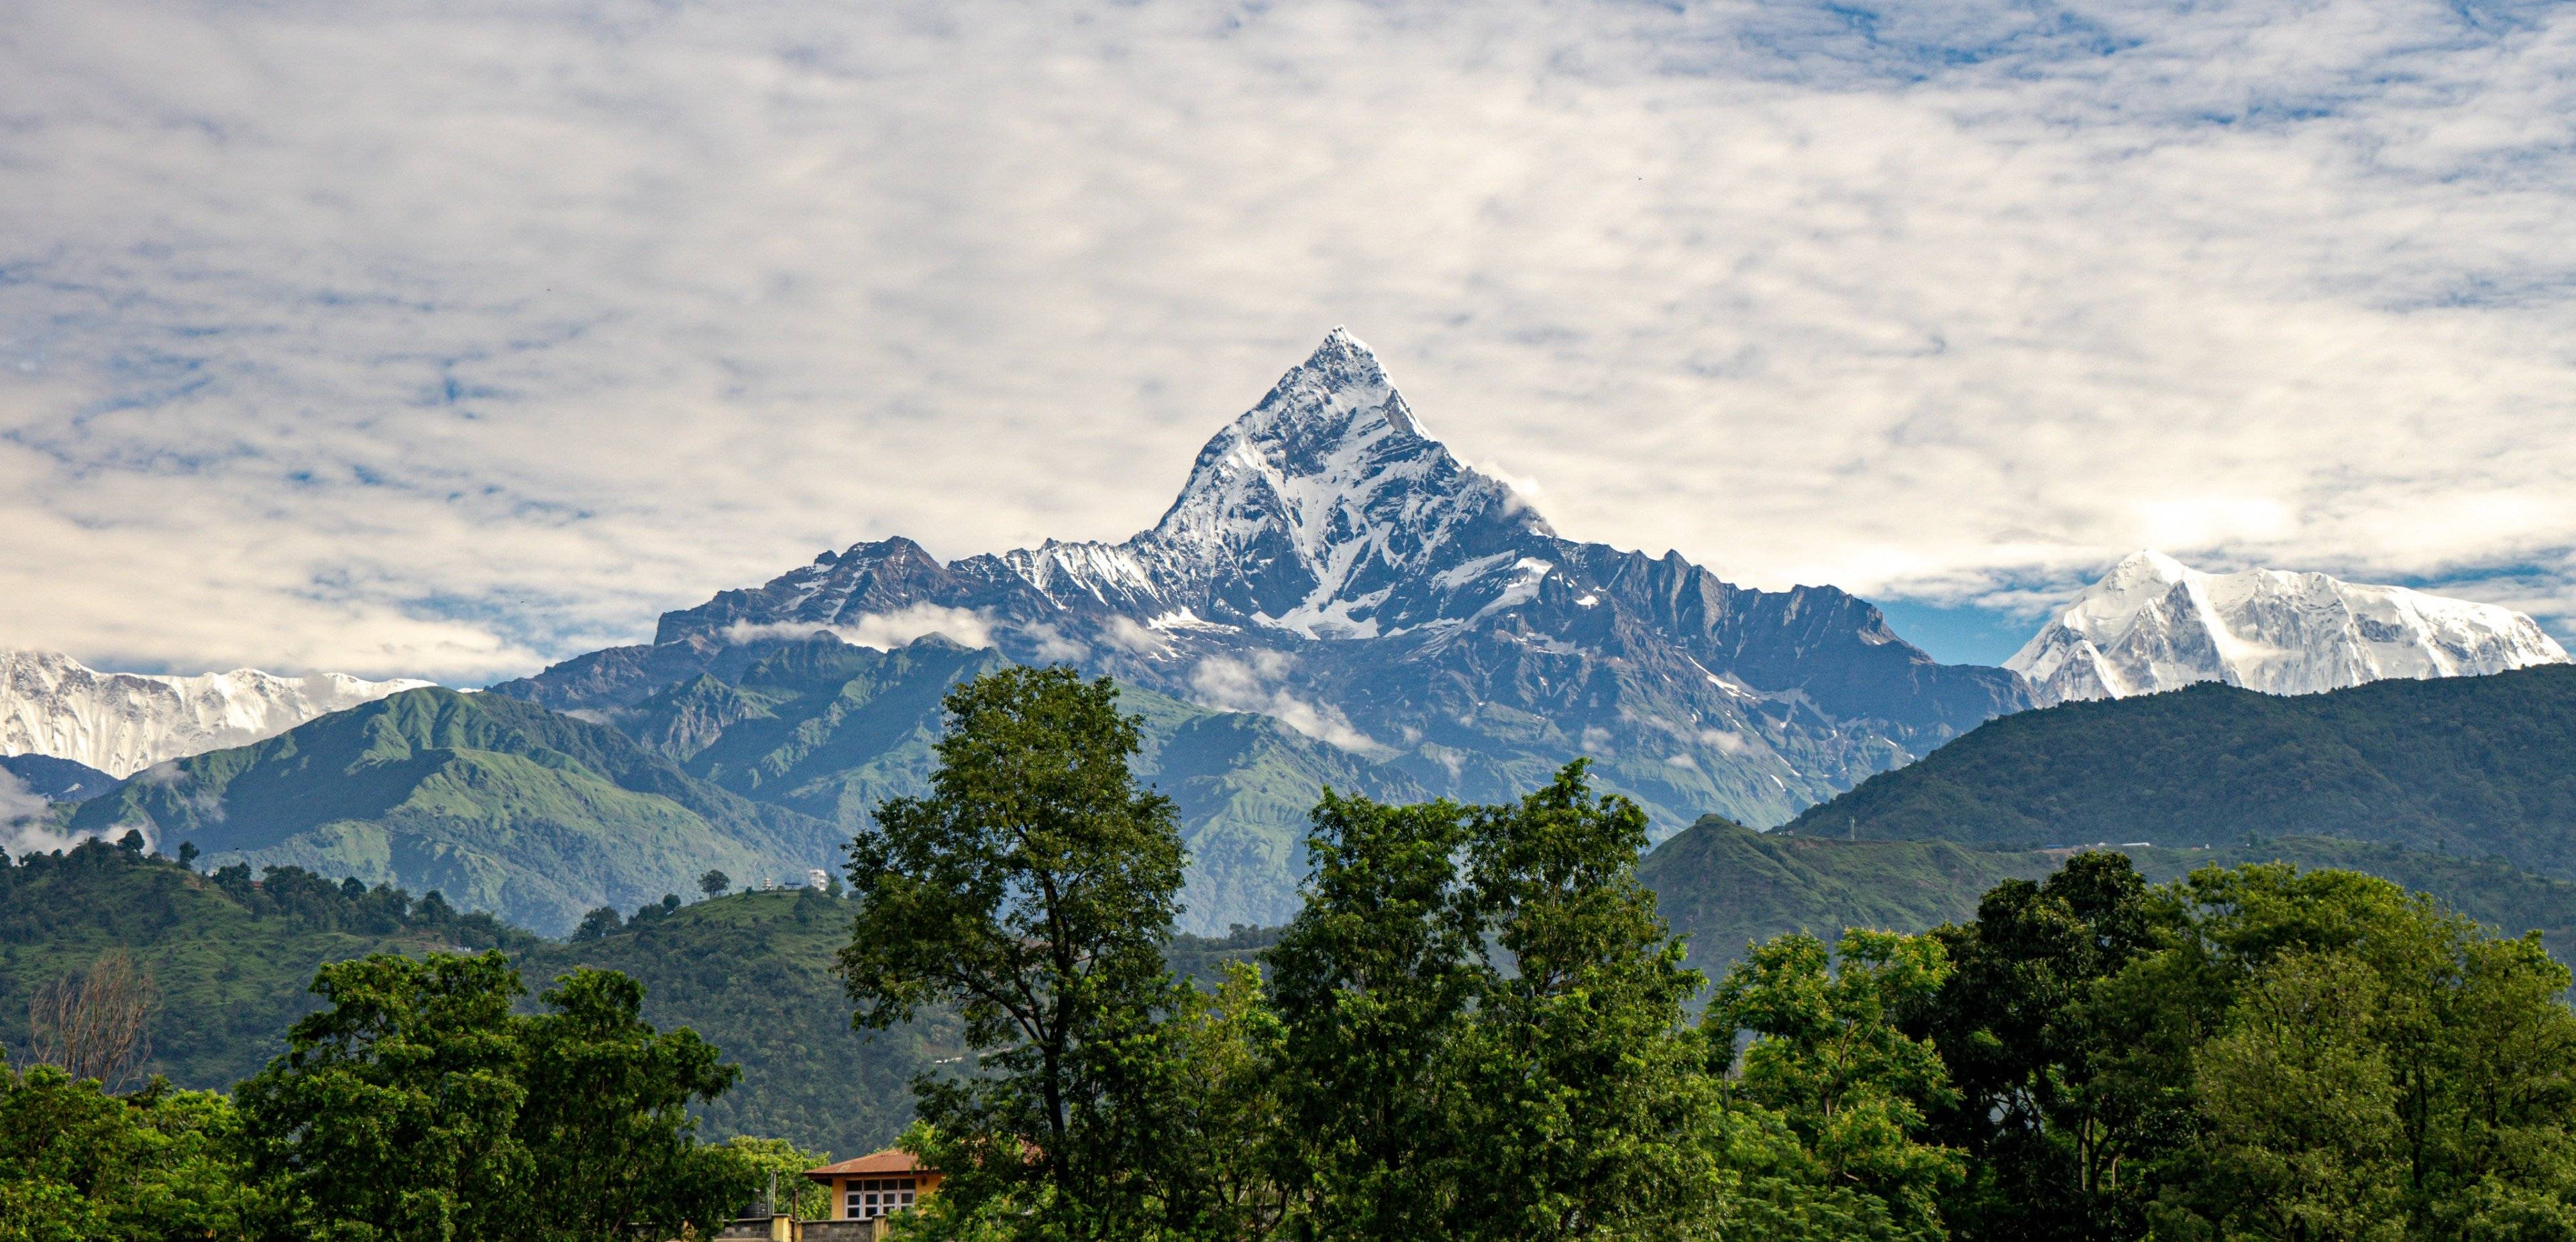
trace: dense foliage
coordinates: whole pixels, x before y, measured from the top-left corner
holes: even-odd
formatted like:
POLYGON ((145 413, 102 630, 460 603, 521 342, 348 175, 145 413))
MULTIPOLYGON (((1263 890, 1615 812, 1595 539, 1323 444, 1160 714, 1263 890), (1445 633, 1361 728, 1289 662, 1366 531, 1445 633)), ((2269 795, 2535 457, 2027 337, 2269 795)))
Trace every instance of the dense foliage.
POLYGON ((806 1156, 776 1143, 702 1144, 687 1106, 722 1095, 739 1073, 693 1031, 660 1032, 640 1018, 641 988, 618 973, 577 969, 555 979, 533 1013, 515 1011, 524 988, 502 954, 433 954, 381 954, 322 967, 313 986, 326 1005, 293 1024, 287 1050, 227 1097, 172 1089, 163 1078, 121 1097, 45 1064, 0 1076, 0 1238, 37 1240, 221 1238, 279 1242, 324 1238, 364 1242, 423 1242, 508 1237, 553 1242, 624 1242, 706 1232, 734 1215, 779 1158, 806 1156))
POLYGON ((253 1184, 269 1199, 261 1226, 270 1235, 388 1240, 519 1237, 577 1242, 671 1235, 693 1221, 702 1230, 730 1217, 752 1191, 753 1169, 740 1151, 698 1143, 686 1105, 723 1094, 739 1074, 691 1030, 659 1033, 639 1019, 641 988, 614 972, 576 970, 555 980, 536 1015, 512 1012, 522 990, 517 973, 499 953, 374 956, 323 968, 313 986, 329 1003, 289 1031, 289 1050, 236 1092, 253 1184))
POLYGON ((160 1000, 148 1031, 153 1055, 142 1068, 187 1088, 227 1088, 285 1049, 285 1029, 320 1004, 307 986, 322 965, 376 953, 501 948, 530 979, 548 979, 581 965, 621 971, 645 987, 643 1017, 661 1028, 694 1028, 744 1068, 739 1086, 697 1107, 711 1134, 778 1136, 814 1150, 852 1155, 887 1145, 913 1116, 907 1079, 934 1061, 957 1055, 953 1017, 932 1012, 919 1024, 869 1040, 849 1029, 831 954, 846 938, 850 906, 813 889, 741 893, 667 910, 652 901, 633 919, 611 915, 605 934, 573 943, 548 942, 479 914, 459 915, 442 900, 325 881, 296 869, 273 869, 253 884, 239 869, 196 875, 170 861, 92 843, 61 854, 34 854, 0 871, 0 1044, 25 1049, 30 996, 53 980, 86 970, 110 949, 125 948, 156 983, 160 1000))
POLYGON ((226 1096, 175 1090, 160 1081, 123 1097, 106 1094, 95 1080, 75 1082, 54 1066, 37 1065, 22 1072, 0 1069, 0 1237, 16 1242, 80 1242, 244 1236, 243 1222, 258 1197, 247 1188, 238 1117, 226 1096))
POLYGON ((1140 746, 1135 722, 1118 715, 1110 681, 1083 682, 1068 669, 1007 668, 956 688, 945 699, 951 722, 927 796, 884 802, 875 829, 854 841, 849 871, 859 908, 840 960, 861 1028, 884 1029, 934 1004, 955 1005, 985 1073, 917 1080, 920 1115, 940 1137, 929 1154, 950 1176, 941 1196, 959 1212, 1021 1216, 1049 1236, 1104 1239, 1141 1237, 1155 1208, 1174 1200, 1159 1178, 1170 1150, 1156 1114, 1181 1090, 1170 1040, 1154 1016, 1177 1008, 1181 993, 1160 952, 1177 913, 1184 853, 1171 800, 1137 786, 1127 763, 1140 746))
POLYGON ((1211 989, 1134 950, 1169 933, 1168 814, 1111 769, 1106 757, 1133 744, 1101 685, 1057 678, 971 684, 951 699, 954 773, 929 800, 888 806, 886 835, 853 851, 862 908, 846 958, 864 1024, 936 995, 982 1006, 967 1034, 998 1071, 979 1082, 918 1080, 930 1122, 905 1140, 959 1180, 915 1226, 931 1237, 1344 1238, 2503 1238, 2576 1236, 2576 1019, 2563 1000, 2570 978, 2532 936, 2503 937, 2432 898, 2353 871, 2206 865, 2159 886, 2116 851, 2076 852, 2059 868, 1990 885, 1970 920, 1918 935, 1851 929, 1834 944, 1794 931, 1752 946, 1686 1021, 1700 985, 1635 870, 1644 819, 1624 798, 1594 794, 1579 763, 1519 804, 1389 804, 1329 793, 1314 811, 1305 909, 1260 952, 1267 983, 1220 941, 1172 957, 1223 980, 1211 989), (1062 892, 1112 877, 1113 900, 1061 916, 1062 892), (1052 1124, 1056 1099, 1079 1098, 1089 1124, 1052 1124), (1097 954, 1111 987, 1069 968, 1097 954))
POLYGON ((68 852, 32 854, 0 869, 0 1042, 14 1049, 27 1046, 29 1001, 38 989, 65 975, 80 973, 110 950, 124 948, 156 981, 161 1000, 150 1030, 153 1058, 144 1068, 190 1088, 223 1087, 247 1075, 282 1048, 282 1032, 316 1004, 305 988, 321 965, 381 951, 417 952, 438 948, 526 950, 540 942, 483 914, 460 914, 434 893, 416 900, 397 889, 330 881, 295 868, 273 869, 256 885, 244 868, 199 876, 172 862, 92 841, 68 852))
POLYGON ((2560 665, 2477 677, 2382 681, 2322 694, 2279 697, 2212 683, 2115 701, 2070 704, 1997 718, 1913 764, 1881 775, 1796 817, 1788 829, 1803 835, 1868 839, 1942 839, 1979 847, 2021 849, 2095 842, 2218 846, 2288 835, 2317 835, 2393 844, 2424 852, 2492 856, 2544 874, 2576 880, 2576 722, 2576 666, 2560 665))

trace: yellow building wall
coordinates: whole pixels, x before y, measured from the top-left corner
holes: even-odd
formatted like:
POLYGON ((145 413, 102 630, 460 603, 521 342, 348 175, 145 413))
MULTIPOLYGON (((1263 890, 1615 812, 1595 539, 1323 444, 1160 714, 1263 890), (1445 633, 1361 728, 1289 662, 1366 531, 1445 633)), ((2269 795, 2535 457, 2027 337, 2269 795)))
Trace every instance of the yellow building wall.
POLYGON ((852 1183, 884 1179, 891 1176, 910 1176, 915 1182, 916 1208, 926 1201, 941 1181, 941 1175, 936 1173, 915 1173, 907 1175, 892 1175, 884 1174, 836 1176, 832 1181, 832 1205, 830 1220, 856 1219, 849 1214, 849 1193, 852 1183))

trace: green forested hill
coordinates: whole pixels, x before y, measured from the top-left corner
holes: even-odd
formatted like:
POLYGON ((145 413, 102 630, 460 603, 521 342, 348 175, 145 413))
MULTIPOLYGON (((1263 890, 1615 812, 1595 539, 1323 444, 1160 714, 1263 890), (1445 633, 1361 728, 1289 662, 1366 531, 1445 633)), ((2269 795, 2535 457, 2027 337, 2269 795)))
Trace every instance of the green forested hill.
MULTIPOLYGON (((1984 891, 2006 878, 2039 879, 2057 867, 2073 850, 1987 851, 1943 841, 1855 841, 1758 833, 1710 816, 1655 849, 1640 863, 1639 877, 1657 893, 1659 909, 1675 931, 1691 936, 1691 963, 1713 976, 1742 954, 1746 944, 1792 930, 1830 937, 1851 926, 1912 932, 1971 918, 1984 891)), ((2537 928, 2562 959, 2576 948, 2576 884, 2531 873, 2496 860, 2428 853, 2380 843, 2300 836, 2198 849, 2134 848, 2124 850, 2151 881, 2170 880, 2201 866, 2281 861, 2306 869, 2332 867, 2372 874, 2441 898, 2462 913, 2513 934, 2537 928)))
POLYGON ((281 1051, 287 1025, 316 1006, 306 990, 318 965, 381 951, 503 948, 518 966, 532 998, 555 976, 579 964, 623 970, 646 985, 645 1017, 662 1027, 692 1027, 745 1069, 740 1086, 703 1111, 712 1138, 742 1133, 790 1138, 807 1149, 854 1155, 886 1144, 910 1117, 909 1078, 935 1060, 954 1055, 944 1017, 868 1040, 855 1033, 830 962, 847 934, 845 905, 816 891, 739 893, 666 911, 656 904, 602 937, 571 943, 544 941, 480 915, 459 915, 441 902, 328 881, 299 871, 270 872, 255 885, 244 868, 209 876, 98 844, 58 856, 42 855, 0 870, 0 1040, 13 1052, 26 1048, 28 1000, 36 987, 87 968, 110 948, 125 948, 153 978, 163 999, 152 1025, 154 1056, 148 1068, 188 1087, 228 1088, 281 1051))
MULTIPOLYGON (((672 685, 612 717, 615 724, 697 777, 732 792, 836 823, 846 836, 859 830, 877 802, 926 790, 942 721, 941 698, 951 686, 1006 665, 1002 655, 930 637, 891 651, 859 647, 820 635, 783 645, 728 681, 706 673, 672 685)), ((1183 927, 1214 934, 1234 923, 1276 924, 1293 914, 1307 814, 1326 785, 1404 801, 1426 796, 1411 778, 1303 735, 1266 716, 1211 711, 1150 691, 1125 686, 1119 709, 1142 718, 1143 750, 1132 767, 1139 777, 1175 800, 1191 855, 1183 927)))
POLYGON ((848 939, 850 907, 816 890, 741 893, 682 906, 665 916, 656 907, 598 939, 538 945, 515 957, 531 988, 577 965, 620 970, 646 985, 645 1018, 661 1028, 694 1028, 745 1070, 737 1089, 702 1110, 711 1136, 747 1134, 788 1138, 807 1150, 852 1156, 888 1145, 913 1115, 909 1082, 916 1073, 962 1052, 953 1018, 933 1013, 910 1027, 866 1036, 851 1028, 851 1008, 832 969, 835 954, 848 939))
POLYGON ((2037 878, 2054 869, 2058 859, 2038 852, 1989 852, 1944 842, 1846 842, 1765 835, 1712 815, 1653 849, 1639 864, 1638 879, 1657 894, 1658 910, 1676 932, 1691 936, 1691 964, 1713 975, 1741 955, 1747 943, 1801 929, 1830 939, 1849 926, 1914 932, 1973 915, 1980 894, 2006 878, 2037 878))
POLYGON ((2330 836, 2438 853, 2493 856, 2542 873, 2576 880, 2576 666, 2553 666, 2481 677, 2382 682, 2309 696, 2274 696, 2213 684, 2116 701, 2070 704, 1998 718, 1903 769, 1882 774, 1798 817, 1787 832, 1845 839, 1942 839, 1990 848, 2018 849, 2096 842, 2148 841, 2160 846, 2223 845, 2288 835, 2330 836))
POLYGON ((210 877, 94 843, 61 855, 36 855, 0 870, 0 1039, 13 1053, 24 1048, 33 989, 66 974, 81 972, 109 949, 124 948, 156 979, 163 1000, 152 1026, 153 1070, 193 1087, 228 1086, 280 1050, 286 1025, 314 1006, 304 990, 318 965, 381 951, 413 952, 440 947, 525 949, 541 942, 484 915, 460 915, 447 905, 328 880, 297 870, 272 873, 261 886, 240 866, 210 877))
POLYGON ((843 834, 834 825, 711 786, 614 729, 567 717, 512 699, 432 688, 412 691, 315 720, 268 741, 184 759, 79 807, 69 827, 111 836, 140 823, 165 851, 191 841, 215 864, 295 865, 326 874, 442 891, 459 907, 494 911, 514 923, 553 933, 568 931, 585 910, 603 904, 624 906, 691 889, 710 866, 744 877, 776 876, 836 862, 843 834))

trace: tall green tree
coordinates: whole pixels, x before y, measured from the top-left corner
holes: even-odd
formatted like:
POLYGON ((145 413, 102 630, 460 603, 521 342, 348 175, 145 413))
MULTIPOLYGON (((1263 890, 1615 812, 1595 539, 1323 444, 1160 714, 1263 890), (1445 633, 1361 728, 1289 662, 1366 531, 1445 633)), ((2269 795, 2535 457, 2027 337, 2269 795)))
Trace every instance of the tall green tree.
POLYGON ((2542 950, 2536 935, 2504 940, 2427 898, 2370 876, 2269 865, 2200 870, 2170 890, 2184 930, 2172 946, 2134 964, 2117 984, 2171 1015, 2161 1026, 2196 1038, 2149 1041, 2165 1066, 2180 1061, 2198 1126, 2160 1167, 2155 1229, 2159 1235, 2282 1238, 2576 1237, 2576 1020, 2563 1001, 2569 973, 2542 950))
POLYGON ((1154 1130, 1154 1103, 1169 1091, 1175 1034, 1166 1021, 1182 995, 1160 954, 1177 911, 1184 856, 1172 802, 1134 782, 1127 763, 1140 747, 1136 722, 1118 713, 1110 680, 1083 681, 1071 669, 1010 667, 957 687, 946 699, 948 722, 927 796, 887 800, 852 848, 848 871, 858 902, 849 945, 838 956, 860 1028, 883 1030, 931 1004, 956 1005, 984 1073, 917 1080, 918 1110, 935 1137, 931 1156, 947 1174, 944 1218, 971 1219, 984 1204, 1032 1237, 1139 1237, 1155 1229, 1172 1197, 1157 1188, 1170 1169, 1154 1130))
POLYGON ((525 992, 506 958, 494 954, 381 955, 323 966, 313 987, 327 1005, 290 1028, 289 1049, 235 1092, 253 1178, 263 1196, 266 1236, 397 1242, 513 1237, 549 1242, 669 1238, 688 1225, 708 1230, 747 1200, 754 1174, 739 1153, 697 1145, 685 1106, 730 1087, 736 1073, 690 1031, 661 1034, 640 1022, 641 988, 614 972, 574 971, 545 994, 543 1014, 515 1015, 512 1006, 525 992))
POLYGON ((1315 809, 1307 846, 1311 872, 1303 907, 1268 955, 1275 1003, 1284 1026, 1279 1068, 1284 1120, 1291 1142, 1284 1173, 1301 1202, 1299 1235, 1333 1240, 1440 1236, 1461 1205, 1455 1173, 1471 1141, 1464 1131, 1465 1090, 1454 1056, 1489 980, 1476 905, 1458 882, 1457 863, 1469 840, 1467 810, 1449 801, 1393 806, 1328 791, 1315 809))
POLYGON ((2144 1162, 2170 1146, 2176 1118, 2188 1113, 2188 1099, 2158 1091, 2141 1096, 2117 1069, 2139 1041, 2106 1012, 2100 996, 2105 982, 2160 944, 2161 922, 2144 883, 2124 854, 2086 851, 2042 882, 2008 881, 1985 893, 1974 922, 1935 930, 1953 969, 1929 1001, 1900 1015, 1906 1033, 1933 1042, 1948 1072, 1956 1103, 1931 1110, 1934 1134, 1969 1157, 1967 1182, 1944 1203, 1944 1219, 1960 1237, 2067 1242, 2136 1234, 2144 1224, 2144 1162))
MULTIPOLYGON (((1758 947, 1723 980, 1703 1019, 1714 1071, 1733 1065, 1729 1093, 1750 1109, 1766 1111, 1794 1140, 1791 1162, 1757 1149, 1745 1153, 1775 1184, 1771 1204, 1792 1220, 1812 1212, 1830 1215, 1844 1237, 1931 1239, 1945 1237, 1940 1201, 1963 1180, 1961 1153, 1932 1140, 1926 1114, 1953 1101, 1945 1067, 1931 1044, 1906 1035, 1896 1016, 1927 1001, 1951 970, 1939 940, 1858 929, 1847 931, 1834 951, 1804 933, 1784 935, 1758 947)), ((1739 1125, 1739 1133, 1758 1134, 1759 1113, 1739 1125)))
POLYGON ((714 1100, 735 1084, 741 1072, 689 1029, 661 1033, 640 1019, 644 987, 619 972, 582 968, 564 974, 541 996, 547 1011, 519 1019, 524 1100, 514 1130, 532 1159, 530 1190, 518 1236, 555 1242, 600 1242, 675 1235, 685 1224, 723 1221, 750 1199, 755 1171, 740 1148, 701 1145, 688 1106, 714 1100))
POLYGON ((403 1242, 501 1236, 529 1192, 536 1163, 513 1126, 527 1095, 518 1070, 521 1050, 510 1006, 524 991, 505 957, 494 951, 480 955, 378 956, 323 966, 312 987, 327 1005, 289 1029, 289 1051, 237 1089, 256 1176, 276 1187, 292 1215, 281 1231, 319 1238, 403 1242))
POLYGON ((1186 1173, 1166 1180, 1172 1233, 1199 1242, 1248 1242, 1274 1236, 1287 1220, 1292 1199, 1279 1171, 1287 1137, 1280 1127, 1282 1083, 1277 1073, 1283 1026, 1269 1004, 1258 969, 1245 962, 1224 963, 1214 990, 1186 989, 1179 1009, 1169 1019, 1171 1057, 1170 1088, 1157 1107, 1166 1166, 1186 1173))
POLYGON ((1684 1232, 1710 1208, 1713 1167, 1709 1143, 1715 1086, 1700 1073, 1701 1049, 1684 1027, 1685 1008, 1705 980, 1683 965, 1686 948, 1656 913, 1654 896, 1636 880, 1635 864, 1646 843, 1646 816, 1624 796, 1595 794, 1580 760, 1518 803, 1478 808, 1469 820, 1468 885, 1487 942, 1502 958, 1483 984, 1461 1053, 1468 1146, 1460 1167, 1460 1211, 1451 1236, 1508 1239, 1644 1238, 1684 1232))
POLYGON ((2228 1029, 2199 1048, 2194 1069, 2207 1130, 2195 1153, 2200 1163, 2198 1200, 2218 1207, 2211 1214, 2222 1235, 2328 1240, 2397 1239, 2407 1235, 2397 1075, 2384 1040, 2375 1037, 2376 1014, 2391 999, 2381 978, 2350 954, 2291 952, 2270 962, 2240 998, 2228 1029))
POLYGON ((1519 803, 1470 809, 1445 802, 1395 807, 1329 793, 1315 811, 1307 904, 1268 955, 1282 1024, 1280 1082, 1299 1232, 1325 1238, 1545 1238, 1648 1237, 1688 1233, 1705 1223, 1717 1188, 1716 1095, 1682 1011, 1701 983, 1633 873, 1646 821, 1631 801, 1593 792, 1580 761, 1519 803))

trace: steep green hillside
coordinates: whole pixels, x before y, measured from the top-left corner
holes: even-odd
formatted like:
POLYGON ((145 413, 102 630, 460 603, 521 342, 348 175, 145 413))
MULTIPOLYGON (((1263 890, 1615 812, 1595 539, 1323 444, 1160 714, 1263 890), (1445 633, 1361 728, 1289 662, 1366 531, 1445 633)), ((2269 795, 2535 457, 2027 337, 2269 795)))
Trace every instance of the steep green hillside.
MULTIPOLYGON (((705 673, 675 684, 608 718, 644 744, 680 762, 687 772, 735 793, 837 823, 845 834, 856 832, 882 799, 925 791, 942 722, 941 698, 950 687, 1008 663, 1000 654, 929 637, 891 652, 857 647, 822 635, 781 646, 729 682, 705 673)), ((1130 686, 1121 693, 1121 710, 1142 717, 1143 746, 1134 771, 1176 802, 1191 855, 1183 926, 1215 934, 1235 923, 1278 924, 1293 914, 1307 814, 1326 785, 1404 801, 1426 796, 1410 777, 1305 736, 1266 716, 1212 711, 1130 686)))
POLYGON ((745 893, 687 905, 666 914, 657 904, 603 937, 575 943, 547 942, 481 915, 459 915, 441 900, 329 882, 299 871, 271 871, 256 886, 243 869, 210 876, 96 844, 0 869, 0 1044, 24 1049, 29 997, 50 980, 84 970, 109 948, 125 947, 154 978, 163 1000, 154 1020, 151 1069, 189 1087, 227 1088, 281 1051, 287 1025, 316 1006, 307 988, 318 965, 381 951, 502 948, 513 956, 532 995, 575 964, 624 970, 646 985, 646 1017, 662 1027, 693 1027, 744 1068, 742 1084, 704 1112, 712 1136, 746 1133, 790 1138, 806 1149, 852 1154, 884 1146, 910 1117, 909 1078, 934 1060, 955 1055, 945 1017, 867 1040, 854 1033, 830 960, 846 935, 846 908, 817 891, 745 893))
POLYGON ((1850 792, 1799 815, 1787 831, 1836 838, 1949 840, 1990 848, 2023 848, 2097 841, 2220 845, 2286 835, 2317 835, 2388 843, 2426 852, 2493 856, 2544 874, 2576 879, 2576 666, 2553 666, 2483 677, 2380 682, 2325 694, 2284 698, 2212 684, 2117 701, 2072 704, 1998 718, 1910 766, 1873 777, 1850 792))
POLYGON ((598 904, 626 905, 693 889, 696 877, 712 866, 746 878, 796 873, 837 859, 842 832, 824 821, 749 800, 701 781, 617 731, 510 699, 434 688, 416 690, 315 720, 268 741, 188 758, 80 806, 69 827, 112 836, 138 824, 164 849, 191 841, 215 864, 283 865, 443 892, 460 907, 495 911, 513 923, 560 934, 598 904))
POLYGON ((1690 935, 1691 964, 1714 976, 1752 942, 1797 929, 1831 938, 1848 926, 1915 932, 1972 916, 1982 892, 2007 878, 2037 878, 2054 869, 2059 859, 2039 852, 1993 853, 1944 842, 1845 842, 1759 833, 1712 815, 1655 848, 1639 863, 1638 878, 1657 894, 1659 912, 1676 932, 1690 935))
POLYGON ((1121 691, 1120 709, 1143 718, 1144 749, 1133 767, 1138 777, 1175 800, 1190 854, 1180 926, 1186 931, 1216 935, 1239 925, 1267 926, 1285 923, 1299 908, 1297 889, 1307 870, 1304 847, 1311 812, 1325 786, 1403 803, 1431 796, 1404 774, 1308 737, 1265 715, 1215 712, 1131 686, 1121 691))
MULTIPOLYGON (((1797 929, 1829 937, 1850 926, 1915 932, 1973 916, 1982 893, 2005 878, 2041 878, 2073 850, 1985 851, 1942 841, 1855 841, 1761 833, 1709 816, 1649 853, 1640 863, 1639 878, 1658 895, 1659 909, 1674 930, 1691 936, 1691 964, 1713 975, 1741 955, 1747 943, 1797 929)), ((2384 844, 2319 837, 2285 837, 2208 849, 2134 848, 2124 850, 2151 881, 2171 880, 2201 866, 2284 860, 2305 869, 2332 867, 2372 874, 2441 898, 2463 913, 2514 934, 2537 928, 2562 958, 2576 945, 2576 884, 2532 874, 2495 860, 2426 853, 2384 844)))

